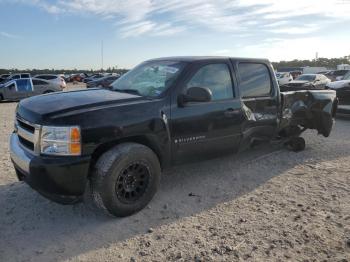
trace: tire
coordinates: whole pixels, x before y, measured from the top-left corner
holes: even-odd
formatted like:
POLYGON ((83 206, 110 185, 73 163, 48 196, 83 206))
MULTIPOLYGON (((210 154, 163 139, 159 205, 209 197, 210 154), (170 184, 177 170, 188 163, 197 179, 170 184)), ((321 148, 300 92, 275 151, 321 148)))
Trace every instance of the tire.
POLYGON ((2 93, 1 95, 0 93, 0 101, 4 100, 2 93))
POLYGON ((123 143, 113 148, 102 155, 98 160, 90 180, 92 197, 91 197, 95 205, 100 209, 104 210, 117 217, 123 217, 128 216, 137 212, 144 208, 151 200, 155 194, 160 184, 161 170, 158 158, 153 151, 149 148, 140 144, 132 143, 123 143))
POLYGON ((304 150, 305 148, 305 139, 301 137, 293 137, 288 143, 289 148, 293 151, 295 152, 299 152, 304 150))

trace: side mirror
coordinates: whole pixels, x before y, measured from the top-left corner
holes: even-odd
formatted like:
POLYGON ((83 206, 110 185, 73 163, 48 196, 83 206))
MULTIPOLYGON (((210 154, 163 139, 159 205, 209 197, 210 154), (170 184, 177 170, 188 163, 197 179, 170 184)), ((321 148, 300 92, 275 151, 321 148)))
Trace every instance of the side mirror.
POLYGON ((211 89, 200 87, 192 87, 187 90, 186 94, 180 94, 178 97, 178 102, 179 106, 183 107, 187 102, 210 102, 212 98, 212 92, 209 90, 211 89))

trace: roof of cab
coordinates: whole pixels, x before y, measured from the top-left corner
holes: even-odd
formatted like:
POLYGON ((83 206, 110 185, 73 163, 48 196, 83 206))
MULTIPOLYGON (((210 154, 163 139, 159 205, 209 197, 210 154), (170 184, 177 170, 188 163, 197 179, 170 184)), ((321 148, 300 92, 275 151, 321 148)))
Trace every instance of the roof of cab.
POLYGON ((166 57, 153 59, 147 60, 150 61, 165 61, 163 60, 174 61, 193 62, 199 61, 214 60, 212 61, 216 60, 229 59, 242 61, 247 62, 258 62, 269 63, 269 61, 268 59, 260 58, 247 58, 235 57, 215 56, 176 56, 172 57, 166 57))

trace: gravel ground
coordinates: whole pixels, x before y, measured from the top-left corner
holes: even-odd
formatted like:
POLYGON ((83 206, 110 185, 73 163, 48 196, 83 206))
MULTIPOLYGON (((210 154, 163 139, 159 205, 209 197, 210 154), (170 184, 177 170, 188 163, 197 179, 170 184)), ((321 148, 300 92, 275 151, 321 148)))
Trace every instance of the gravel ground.
POLYGON ((350 122, 338 120, 330 138, 324 138, 311 131, 304 134, 307 144, 306 151, 298 153, 290 152, 279 146, 263 145, 237 155, 174 168, 164 173, 161 188, 155 198, 147 208, 132 217, 119 219, 108 217, 90 210, 83 204, 64 206, 50 202, 21 182, 16 181, 15 174, 9 159, 8 138, 13 126, 15 103, 0 103, 0 110, 0 199, 0 261, 271 261, 350 261, 350 122))

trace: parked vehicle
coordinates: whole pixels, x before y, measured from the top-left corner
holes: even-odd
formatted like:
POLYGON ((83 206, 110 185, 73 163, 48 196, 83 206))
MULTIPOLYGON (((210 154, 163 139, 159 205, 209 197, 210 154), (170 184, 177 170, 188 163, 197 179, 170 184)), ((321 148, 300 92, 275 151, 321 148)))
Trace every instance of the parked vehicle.
POLYGON ((39 79, 24 78, 12 80, 0 85, 0 100, 6 100, 17 101, 29 97, 41 94, 44 94, 63 90, 60 87, 45 80, 39 79))
POLYGON ((290 74, 292 75, 293 79, 293 80, 300 76, 301 74, 302 76, 302 72, 300 71, 291 71, 290 74))
POLYGON ((288 83, 293 80, 293 79, 292 75, 288 72, 277 72, 276 75, 277 80, 279 85, 283 85, 288 83))
POLYGON ((19 79, 26 79, 31 77, 32 76, 28 73, 21 73, 17 74, 11 74, 5 79, 1 82, 2 84, 8 82, 12 80, 19 79))
POLYGON ((69 82, 83 82, 83 80, 87 77, 89 76, 85 73, 80 73, 78 74, 72 74, 69 79, 69 82))
POLYGON ((306 142, 299 135, 307 129, 314 129, 327 138, 330 134, 333 123, 333 117, 337 106, 335 92, 330 90, 318 90, 281 93, 271 65, 268 60, 256 59, 197 57, 179 57, 150 60, 141 64, 121 77, 112 84, 112 90, 100 89, 88 89, 33 97, 21 101, 16 110, 15 129, 10 139, 10 154, 19 180, 23 180, 46 197, 61 203, 74 203, 89 195, 96 205, 116 216, 125 216, 130 215, 144 208, 153 197, 159 186, 162 170, 174 165, 240 151, 249 147, 259 141, 279 141, 295 151, 303 150, 306 142))
POLYGON ((43 74, 41 75, 36 75, 35 78, 37 79, 41 79, 45 80, 54 85, 56 85, 60 87, 62 89, 66 88, 66 83, 62 76, 58 75, 48 74, 43 74))
POLYGON ((323 75, 319 74, 303 74, 298 77, 294 80, 285 85, 281 86, 281 91, 285 91, 304 90, 321 89, 325 89, 326 85, 331 82, 328 78, 323 75))
POLYGON ((305 74, 316 74, 316 73, 321 71, 325 71, 328 69, 325 67, 314 67, 306 66, 308 67, 303 67, 302 73, 305 74))
POLYGON ((90 88, 98 87, 101 88, 110 88, 110 85, 121 76, 117 75, 112 75, 110 76, 106 76, 99 79, 87 82, 87 86, 85 87, 90 88))
POLYGON ((1 83, 5 80, 11 75, 9 74, 3 74, 1 75, 0 76, 0 83, 1 83))
POLYGON ((342 80, 345 75, 350 72, 350 70, 334 70, 330 72, 326 75, 331 81, 337 81, 342 80))
POLYGON ((339 101, 339 104, 346 105, 350 105, 350 72, 344 76, 343 80, 332 82, 327 84, 327 88, 336 91, 337 97, 339 101))
POLYGON ((90 82, 91 81, 97 80, 102 78, 106 76, 105 75, 101 73, 97 74, 94 74, 90 76, 85 78, 84 81, 86 83, 90 82))

